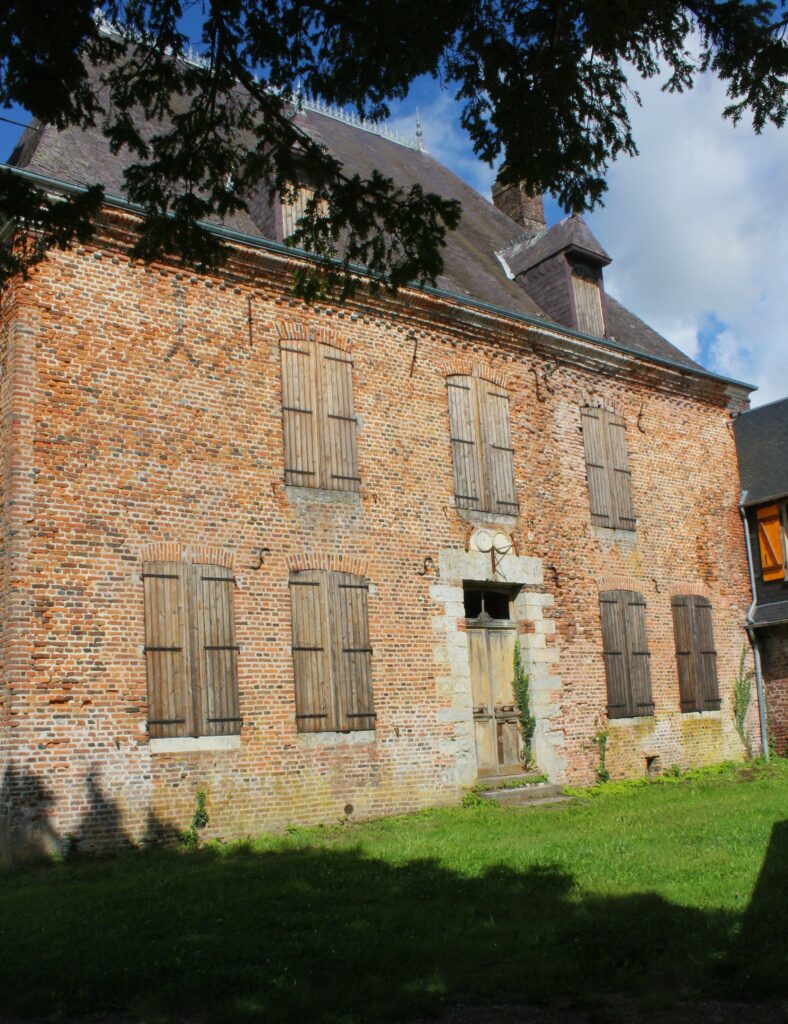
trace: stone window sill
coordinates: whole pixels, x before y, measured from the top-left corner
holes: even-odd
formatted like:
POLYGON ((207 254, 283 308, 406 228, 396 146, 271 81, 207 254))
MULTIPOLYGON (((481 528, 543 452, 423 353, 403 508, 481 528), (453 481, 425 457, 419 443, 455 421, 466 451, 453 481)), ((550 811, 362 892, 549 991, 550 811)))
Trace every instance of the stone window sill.
POLYGON ((152 754, 177 753, 190 753, 211 752, 240 749, 241 743, 241 735, 226 735, 222 736, 176 737, 151 738, 149 742, 149 749, 152 754))
POLYGON ((613 727, 629 727, 643 723, 651 722, 652 724, 655 720, 655 716, 653 713, 648 715, 614 718, 608 718, 608 726, 613 727))
POLYGON ((316 504, 334 504, 361 505, 361 492, 307 487, 292 485, 285 485, 285 491, 288 501, 295 503, 316 504))
POLYGON ((634 544, 637 539, 637 535, 636 530, 625 530, 601 526, 595 524, 591 524, 591 532, 593 537, 610 542, 614 542, 634 544))
POLYGON ((375 729, 369 730, 356 730, 349 732, 328 732, 298 733, 298 739, 299 745, 320 747, 340 745, 369 744, 374 742, 376 737, 375 729))
POLYGON ((722 713, 721 709, 711 709, 700 711, 696 710, 690 711, 681 711, 682 719, 695 719, 699 720, 704 719, 719 719, 722 717, 722 713))

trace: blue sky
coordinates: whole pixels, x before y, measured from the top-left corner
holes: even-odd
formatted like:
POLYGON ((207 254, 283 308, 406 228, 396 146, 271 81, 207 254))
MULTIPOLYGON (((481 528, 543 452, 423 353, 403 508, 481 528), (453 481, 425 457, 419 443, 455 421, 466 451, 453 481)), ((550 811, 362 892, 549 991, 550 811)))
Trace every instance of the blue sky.
MULTIPOLYGON (((676 345, 712 370, 758 385, 753 405, 788 396, 788 130, 768 129, 759 137, 745 124, 735 128, 720 116, 725 103, 724 87, 711 76, 703 76, 692 91, 680 96, 661 93, 658 82, 636 83, 644 103, 631 111, 640 157, 618 161, 611 170, 606 205, 586 217, 592 229, 614 260, 605 272, 607 289, 676 345)), ((391 126, 412 137, 417 106, 421 113, 426 149, 484 195, 488 196, 495 172, 476 159, 459 123, 459 110, 452 96, 429 80, 419 80, 406 99, 393 105, 391 126)), ((6 158, 19 134, 20 128, 0 121, 0 154, 6 158)), ((546 202, 547 222, 553 222, 563 214, 549 197, 546 202)), ((5 116, 26 121, 23 110, 4 111, 5 116)))

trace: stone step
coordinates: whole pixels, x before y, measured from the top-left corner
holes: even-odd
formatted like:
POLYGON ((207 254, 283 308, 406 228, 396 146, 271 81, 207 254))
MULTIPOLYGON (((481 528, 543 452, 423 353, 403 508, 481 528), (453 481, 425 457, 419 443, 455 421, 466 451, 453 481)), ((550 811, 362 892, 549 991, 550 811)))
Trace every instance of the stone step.
POLYGON ((511 787, 513 782, 519 785, 529 785, 543 778, 543 773, 536 771, 524 772, 502 776, 496 776, 480 779, 477 785, 479 789, 485 791, 503 788, 511 787))
POLYGON ((484 800, 493 800, 505 806, 515 806, 547 801, 556 802, 570 798, 564 796, 562 792, 563 786, 559 784, 540 783, 535 785, 512 788, 486 790, 481 793, 484 800))

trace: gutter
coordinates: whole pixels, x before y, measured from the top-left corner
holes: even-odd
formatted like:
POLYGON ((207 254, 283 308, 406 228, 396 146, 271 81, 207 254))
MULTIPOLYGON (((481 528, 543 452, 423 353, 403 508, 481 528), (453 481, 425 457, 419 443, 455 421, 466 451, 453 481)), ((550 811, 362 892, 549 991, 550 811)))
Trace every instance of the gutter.
MULTIPOLYGON (((521 313, 493 304, 436 287, 411 285, 423 293, 496 316, 548 330, 563 337, 590 343, 670 369, 686 375, 706 379, 751 392, 757 390, 757 386, 717 374, 700 367, 696 368, 668 358, 647 353, 607 339, 602 339, 529 314, 521 313)), ((221 238, 253 248, 313 262, 320 261, 314 254, 274 241, 206 222, 198 222, 199 227, 221 238)), ((68 194, 79 195, 87 191, 87 187, 74 184, 11 165, 0 164, 0 171, 7 171, 38 185, 68 194)), ((119 196, 105 195, 104 205, 140 215, 145 212, 143 207, 119 196)), ((349 263, 348 268, 352 273, 369 278, 375 276, 364 266, 349 263)), ((328 260, 339 268, 343 265, 341 260, 328 260)))
POLYGON ((739 506, 744 531, 752 598, 752 602, 747 614, 746 628, 753 650, 756 675, 756 690, 758 703, 762 751, 765 761, 769 763, 769 753, 765 701, 760 652, 760 646, 756 629, 754 628, 753 615, 757 605, 757 599, 750 533, 745 510, 747 491, 741 491, 739 506))

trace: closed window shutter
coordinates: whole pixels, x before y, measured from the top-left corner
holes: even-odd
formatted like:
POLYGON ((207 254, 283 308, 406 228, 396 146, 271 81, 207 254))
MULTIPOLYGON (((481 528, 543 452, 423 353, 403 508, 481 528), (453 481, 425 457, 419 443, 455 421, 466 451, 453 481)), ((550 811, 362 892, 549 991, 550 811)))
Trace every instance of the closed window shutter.
POLYGON ((301 187, 296 190, 292 201, 282 201, 283 238, 287 238, 294 233, 298 225, 298 222, 305 212, 307 202, 311 199, 314 194, 314 190, 305 187, 301 187))
POLYGON ((479 416, 484 447, 484 458, 488 495, 487 507, 489 511, 510 515, 518 515, 514 470, 514 455, 510 434, 508 396, 502 389, 480 378, 477 385, 479 400, 479 416))
POLYGON ((328 617, 327 581, 325 572, 310 570, 291 574, 290 585, 292 624, 292 648, 295 688, 296 718, 298 732, 330 731, 336 729, 336 724, 328 617))
POLYGON ((633 592, 622 592, 622 600, 624 601, 630 683, 631 705, 632 713, 637 716, 647 716, 653 714, 653 706, 650 673, 650 657, 647 638, 645 613, 646 603, 640 594, 633 592))
POLYGON ((631 493, 631 480, 626 443, 626 428, 623 420, 610 410, 585 406, 581 411, 581 415, 592 521, 597 525, 624 530, 635 530, 636 522, 631 493))
POLYGON ((332 623, 333 659, 337 697, 338 724, 340 729, 357 730, 374 728, 374 714, 371 672, 372 653, 368 625, 367 598, 368 586, 363 578, 349 574, 332 573, 329 580, 330 614, 332 623))
POLYGON ((716 663, 716 651, 714 642, 712 620, 712 610, 710 602, 705 597, 695 596, 693 600, 694 638, 699 694, 703 710, 713 710, 719 708, 720 701, 716 663))
POLYGON ((186 589, 183 564, 170 562, 150 562, 144 564, 142 574, 144 599, 145 645, 148 697, 148 725, 151 738, 189 736, 194 728, 193 707, 191 697, 188 630, 186 615, 186 589))
POLYGON ((354 406, 352 382, 352 361, 348 355, 332 347, 318 345, 318 357, 320 364, 320 397, 321 417, 320 430, 324 455, 324 487, 341 490, 359 490, 360 482, 358 471, 356 436, 357 424, 354 406))
POLYGON ((315 384, 316 374, 316 356, 314 343, 300 340, 286 340, 281 346, 282 384, 282 402, 285 454, 285 482, 290 485, 320 487, 320 455, 318 429, 317 397, 315 384))
POLYGON ((616 522, 608 469, 603 415, 604 410, 588 406, 581 409, 581 419, 586 462, 591 517, 594 524, 606 527, 614 527, 616 522))
POLYGON ((757 516, 758 534, 762 577, 765 582, 784 579, 786 575, 785 560, 783 550, 782 527, 780 509, 776 504, 757 509, 757 516))
POLYGON ((572 277, 573 291, 574 296, 578 330, 600 338, 605 338, 605 331, 600 288, 598 282, 594 280, 590 280, 575 273, 572 277))
POLYGON ((698 689, 694 654, 692 610, 689 597, 681 596, 674 596, 671 603, 673 616, 675 645, 679 678, 680 706, 682 711, 699 710, 698 689))
POLYGON ((602 628, 602 634, 608 698, 608 717, 615 718, 649 716, 653 714, 648 646, 645 616, 645 602, 640 594, 629 591, 618 590, 602 592, 599 597, 602 628))
POLYGON ((481 510, 484 504, 483 500, 481 458, 475 392, 476 380, 468 376, 452 376, 447 379, 451 438, 455 485, 455 499, 458 507, 481 510))
POLYGON ((627 667, 627 650, 626 629, 623 604, 618 591, 610 591, 600 594, 600 609, 601 615, 603 647, 608 699, 608 717, 613 718, 629 717, 630 713, 629 685, 627 667))
POLYGON ((238 651, 235 638, 233 596, 235 581, 231 571, 225 567, 206 564, 196 564, 189 567, 189 595, 193 640, 192 668, 194 680, 199 735, 227 735, 240 733, 241 719, 239 711, 237 675, 238 651))
POLYGON ((626 430, 624 422, 620 417, 608 410, 601 410, 604 414, 605 433, 612 504, 613 524, 616 528, 624 530, 634 530, 636 523, 631 494, 631 480, 626 443, 626 430))

